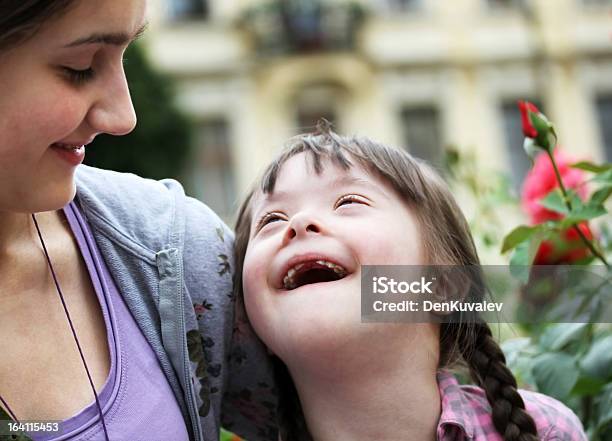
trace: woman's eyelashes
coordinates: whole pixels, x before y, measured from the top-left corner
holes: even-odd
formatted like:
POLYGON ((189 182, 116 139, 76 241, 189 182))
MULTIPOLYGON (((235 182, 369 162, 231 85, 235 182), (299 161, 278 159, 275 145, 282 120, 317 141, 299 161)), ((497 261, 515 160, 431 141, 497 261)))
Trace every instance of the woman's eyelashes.
POLYGON ((90 81, 94 78, 95 74, 94 70, 90 67, 82 70, 70 68, 71 67, 63 67, 64 72, 71 83, 78 86, 82 85, 90 81))
MULTIPOLYGON (((70 83, 76 86, 81 86, 95 79, 100 69, 106 69, 106 65, 98 60, 99 55, 94 55, 93 60, 89 63, 89 67, 81 69, 69 66, 60 66, 63 73, 67 78, 70 83), (95 64, 96 69, 93 68, 95 64)), ((121 61, 121 65, 124 66, 127 64, 127 60, 122 56, 121 61)))

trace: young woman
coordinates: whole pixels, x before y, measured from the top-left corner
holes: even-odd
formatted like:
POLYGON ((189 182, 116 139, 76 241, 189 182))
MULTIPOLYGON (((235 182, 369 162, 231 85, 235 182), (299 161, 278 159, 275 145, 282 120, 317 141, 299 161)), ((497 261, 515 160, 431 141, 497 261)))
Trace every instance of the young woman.
POLYGON ((245 324, 236 322, 231 285, 233 236, 219 218, 204 205, 185 196, 180 185, 172 180, 156 182, 81 165, 87 146, 98 134, 125 135, 137 124, 122 64, 123 51, 146 28, 146 0, 0 0, 0 419, 61 421, 58 434, 30 433, 34 439, 107 440, 217 440, 220 422, 251 439, 275 439, 270 408, 272 386, 265 371, 266 354, 245 324))
MULTIPOLYGON (((262 178, 242 205, 236 227, 237 293, 243 295, 252 326, 277 358, 283 441, 308 440, 439 440, 570 441, 586 439, 578 418, 560 402, 541 394, 520 390, 487 324, 480 320, 413 323, 362 323, 360 319, 361 265, 455 265, 474 268, 479 262, 468 226, 446 183, 429 167, 404 152, 365 139, 341 137, 322 126, 321 133, 295 137, 265 171, 262 178), (481 387, 461 386, 448 369, 461 361, 468 365, 474 381, 481 387)), ((477 292, 484 285, 479 272, 470 271, 470 285, 477 292)))

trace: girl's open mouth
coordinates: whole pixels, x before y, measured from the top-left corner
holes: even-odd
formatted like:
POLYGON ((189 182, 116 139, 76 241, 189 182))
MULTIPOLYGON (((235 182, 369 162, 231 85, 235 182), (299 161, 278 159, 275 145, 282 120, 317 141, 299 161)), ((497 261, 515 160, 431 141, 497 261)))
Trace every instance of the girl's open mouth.
POLYGON ((299 263, 290 268, 283 279, 283 287, 287 290, 291 290, 309 284, 336 281, 344 278, 348 274, 345 268, 335 263, 324 260, 316 260, 299 263))

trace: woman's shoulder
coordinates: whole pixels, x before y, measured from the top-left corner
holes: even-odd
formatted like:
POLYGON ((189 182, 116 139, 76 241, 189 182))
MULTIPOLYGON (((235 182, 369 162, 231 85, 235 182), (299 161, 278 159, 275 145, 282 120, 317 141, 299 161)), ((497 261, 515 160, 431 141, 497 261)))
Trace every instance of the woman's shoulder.
POLYGON ((159 181, 141 177, 135 174, 118 172, 82 165, 77 168, 76 174, 77 190, 79 194, 83 194, 99 203, 112 206, 127 202, 134 203, 138 206, 152 206, 168 204, 173 193, 183 194, 182 186, 177 181, 170 179, 159 181))
POLYGON ((100 169, 83 165, 78 167, 76 176, 77 188, 77 199, 90 222, 97 228, 118 239, 128 238, 145 246, 155 252, 169 246, 181 247, 194 231, 188 225, 196 222, 199 227, 197 234, 213 235, 218 227, 224 224, 213 211, 204 204, 186 196, 180 183, 172 179, 156 180, 148 179, 132 174, 100 169))

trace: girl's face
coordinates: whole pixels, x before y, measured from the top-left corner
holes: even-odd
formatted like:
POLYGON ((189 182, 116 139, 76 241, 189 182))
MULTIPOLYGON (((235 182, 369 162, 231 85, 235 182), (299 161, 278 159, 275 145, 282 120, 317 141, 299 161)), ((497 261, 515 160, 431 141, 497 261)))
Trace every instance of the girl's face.
POLYGON ((355 165, 346 172, 327 160, 323 161, 323 172, 318 176, 307 163, 305 153, 290 158, 281 168, 273 194, 256 193, 251 205, 252 220, 250 238, 244 261, 243 282, 247 311, 255 330, 269 348, 287 362, 300 348, 309 354, 309 347, 318 353, 325 345, 331 353, 348 338, 369 338, 371 334, 363 334, 365 326, 387 332, 393 326, 374 327, 370 324, 360 325, 361 265, 424 265, 423 250, 415 216, 388 183, 355 165))
POLYGON ((16 46, 0 52, 0 181, 0 211, 29 212, 45 211, 60 208, 73 198, 75 190, 73 178, 76 167, 83 159, 83 149, 76 147, 88 144, 100 133, 123 135, 134 129, 136 119, 123 69, 122 57, 127 46, 143 27, 147 0, 98 0, 94 1, 78 1, 63 15, 49 21, 30 39, 16 46))

